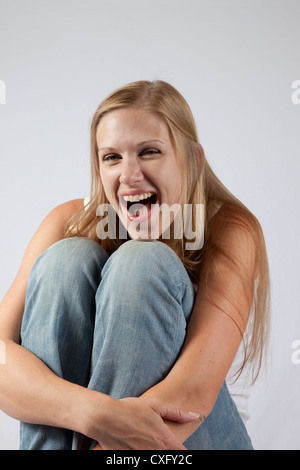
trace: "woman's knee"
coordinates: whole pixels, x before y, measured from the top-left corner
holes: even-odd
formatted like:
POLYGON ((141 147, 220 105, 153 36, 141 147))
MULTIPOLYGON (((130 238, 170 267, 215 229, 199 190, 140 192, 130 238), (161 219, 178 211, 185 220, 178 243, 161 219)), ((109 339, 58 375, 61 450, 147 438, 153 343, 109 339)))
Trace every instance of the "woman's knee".
POLYGON ((132 240, 123 244, 109 259, 102 272, 102 277, 109 277, 113 282, 114 286, 118 286, 119 295, 123 292, 124 297, 128 297, 138 298, 142 301, 153 302, 156 298, 165 298, 170 295, 170 296, 187 305, 189 310, 194 300, 194 290, 186 270, 180 259, 171 248, 162 242, 158 241, 136 241, 132 240))
POLYGON ((60 240, 49 247, 39 256, 29 276, 29 284, 31 281, 35 282, 45 277, 48 282, 55 281, 56 283, 74 279, 74 277, 78 276, 82 273, 86 274, 90 272, 95 274, 100 273, 108 257, 106 253, 98 243, 90 239, 81 237, 75 237, 60 240))
POLYGON ((144 273, 148 274, 152 270, 158 271, 162 274, 169 269, 183 271, 184 268, 179 258, 171 248, 162 242, 158 241, 142 241, 130 240, 122 245, 112 256, 112 262, 124 269, 132 270, 133 268, 142 275, 144 273))
POLYGON ((182 282, 190 283, 190 280, 182 262, 172 249, 164 243, 159 241, 140 241, 130 240, 122 245, 113 255, 112 258, 111 263, 118 267, 118 271, 121 273, 127 272, 129 274, 130 272, 143 278, 152 276, 169 279, 171 274, 173 282, 178 284, 182 282))
POLYGON ((42 253, 35 263, 30 273, 27 285, 25 306, 23 318, 22 335, 28 335, 28 325, 40 325, 46 321, 47 328, 56 323, 58 316, 64 321, 71 316, 75 324, 79 317, 89 316, 88 310, 93 310, 95 294, 100 282, 102 268, 107 259, 107 255, 100 245, 90 239, 75 237, 59 241, 52 245, 42 253))
POLYGON ((151 256, 154 254, 160 256, 162 255, 167 256, 176 256, 173 250, 166 244, 160 241, 156 240, 147 241, 145 240, 129 240, 121 245, 121 246, 118 250, 119 253, 122 252, 122 254, 127 253, 131 255, 134 253, 143 256, 151 256))

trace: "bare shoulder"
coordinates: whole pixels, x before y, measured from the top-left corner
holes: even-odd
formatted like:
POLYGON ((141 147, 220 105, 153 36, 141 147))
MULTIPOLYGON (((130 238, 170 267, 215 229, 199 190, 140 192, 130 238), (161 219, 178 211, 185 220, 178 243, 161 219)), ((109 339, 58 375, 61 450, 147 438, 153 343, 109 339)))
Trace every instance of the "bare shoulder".
POLYGON ((258 221, 254 215, 246 208, 227 203, 225 203, 218 211, 211 220, 211 232, 212 236, 215 234, 219 236, 223 234, 225 239, 228 235, 237 236, 244 234, 251 238, 256 230, 260 230, 260 225, 258 221), (223 233, 219 233, 220 230, 223 233))
POLYGON ((49 246, 59 240, 64 238, 64 233, 66 224, 74 214, 83 208, 83 199, 76 199, 61 204, 52 209, 45 217, 34 234, 31 241, 30 240, 29 246, 33 244, 40 244, 45 246, 45 248, 49 246))
POLYGON ((248 265, 251 270, 255 266, 259 241, 259 236, 261 229, 259 222, 253 214, 245 208, 228 204, 224 204, 211 220, 210 229, 210 242, 222 252, 230 256, 230 258, 243 264, 248 265))
POLYGON ((35 232, 29 243, 24 255, 19 274, 22 274, 26 279, 29 271, 39 255, 43 253, 47 248, 56 242, 64 238, 65 227, 70 218, 78 211, 83 208, 83 198, 66 202, 57 206, 48 213, 43 220, 35 232))
POLYGON ((84 200, 82 199, 76 199, 61 204, 52 209, 45 217, 34 234, 28 246, 23 260, 30 267, 37 257, 50 246, 56 242, 64 238, 66 224, 74 214, 83 208, 84 200))
POLYGON ((59 222, 64 222, 65 225, 71 217, 77 212, 83 208, 84 204, 84 199, 75 199, 63 203, 59 205, 52 209, 46 217, 47 218, 53 217, 57 217, 59 222))

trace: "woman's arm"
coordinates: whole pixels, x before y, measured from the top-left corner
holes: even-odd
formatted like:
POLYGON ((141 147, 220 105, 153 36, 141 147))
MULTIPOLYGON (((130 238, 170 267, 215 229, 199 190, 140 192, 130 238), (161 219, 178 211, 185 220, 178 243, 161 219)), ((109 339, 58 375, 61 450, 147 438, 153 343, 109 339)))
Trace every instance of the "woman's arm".
POLYGON ((18 419, 36 423, 39 417, 49 414, 43 418, 48 421, 55 420, 55 407, 51 409, 46 402, 45 388, 49 388, 49 396, 57 394, 57 399, 60 394, 59 390, 60 383, 53 380, 52 374, 48 372, 48 368, 32 354, 19 345, 20 341, 20 331, 25 301, 25 296, 28 276, 37 258, 51 245, 64 237, 64 227, 66 222, 76 210, 82 207, 82 200, 75 200, 57 207, 47 215, 32 238, 26 250, 20 268, 14 281, 0 305, 0 338, 5 346, 5 364, 0 365, 0 406, 2 410, 18 419), (33 403, 37 406, 27 406, 33 403))
POLYGON ((197 422, 179 426, 175 423, 167 423, 182 443, 192 434, 211 411, 241 342, 247 323, 252 303, 256 253, 256 249, 252 238, 245 228, 228 224, 228 229, 224 232, 222 240, 219 240, 219 245, 224 252, 233 254, 231 262, 221 251, 216 251, 210 266, 207 282, 200 278, 194 308, 188 325, 186 338, 183 348, 177 361, 168 375, 164 380, 146 392, 142 397, 156 397, 178 406, 193 410, 201 416, 197 422))
POLYGON ((36 260, 49 246, 63 238, 65 224, 75 212, 82 208, 83 200, 76 200, 62 205, 53 210, 44 220, 30 242, 26 251, 19 271, 11 287, 0 305, 0 339, 5 346, 5 363, 0 365, 0 407, 4 412, 17 419, 25 422, 55 426, 74 430, 100 441, 104 447, 111 446, 111 442, 122 442, 122 448, 184 449, 182 445, 161 418, 172 419, 182 422, 192 422, 195 418, 175 407, 154 399, 134 399, 115 400, 106 395, 81 387, 57 377, 47 366, 34 355, 20 345, 20 333, 28 276, 36 260))

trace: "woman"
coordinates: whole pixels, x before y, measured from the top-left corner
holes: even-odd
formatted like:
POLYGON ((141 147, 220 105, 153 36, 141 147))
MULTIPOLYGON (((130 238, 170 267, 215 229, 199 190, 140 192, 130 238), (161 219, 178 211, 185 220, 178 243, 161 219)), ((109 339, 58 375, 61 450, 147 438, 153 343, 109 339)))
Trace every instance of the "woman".
POLYGON ((31 240, 16 278, 1 305, 0 332, 6 351, 6 364, 1 366, 0 387, 0 402, 2 410, 21 421, 21 449, 252 449, 251 441, 225 382, 234 360, 243 347, 244 356, 236 377, 243 372, 246 363, 252 365, 255 379, 260 368, 268 325, 268 266, 264 238, 258 221, 220 182, 209 167, 198 139, 192 114, 183 97, 170 85, 162 81, 151 82, 139 81, 122 87, 106 98, 96 111, 91 125, 92 169, 91 193, 88 200, 75 200, 55 208, 45 219, 31 240), (204 209, 204 225, 199 217, 199 207, 204 209))

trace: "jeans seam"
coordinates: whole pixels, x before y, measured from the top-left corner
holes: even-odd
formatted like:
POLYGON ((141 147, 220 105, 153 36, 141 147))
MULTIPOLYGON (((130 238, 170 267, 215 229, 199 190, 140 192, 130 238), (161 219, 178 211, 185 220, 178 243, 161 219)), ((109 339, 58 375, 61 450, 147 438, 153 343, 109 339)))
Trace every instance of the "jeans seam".
MULTIPOLYGON (((178 301, 180 296, 182 300, 183 298, 182 292, 180 292, 184 284, 185 288, 185 289, 189 286, 188 282, 183 279, 179 282, 175 282, 175 285, 177 289, 177 294, 173 297, 177 303, 180 303, 183 319, 184 317, 185 324, 186 326, 188 322, 185 317, 183 309, 182 301, 180 302, 178 301)), ((176 347, 177 341, 179 333, 179 322, 180 320, 179 315, 176 315, 176 334, 174 335, 173 344, 171 355, 171 360, 167 361, 173 364, 177 357, 180 352, 182 345, 181 346, 179 351, 175 358, 174 354, 176 347)), ((185 333, 184 336, 185 338, 185 333)))

